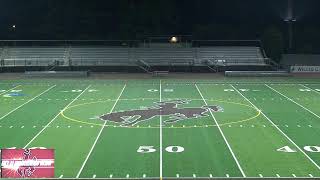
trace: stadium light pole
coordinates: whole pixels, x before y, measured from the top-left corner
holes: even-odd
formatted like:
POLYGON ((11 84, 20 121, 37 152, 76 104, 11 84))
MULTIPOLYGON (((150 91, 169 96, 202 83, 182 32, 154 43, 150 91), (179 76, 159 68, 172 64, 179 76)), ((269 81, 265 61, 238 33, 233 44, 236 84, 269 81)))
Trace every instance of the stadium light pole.
POLYGON ((287 9, 287 14, 284 20, 287 23, 288 27, 288 50, 291 51, 293 47, 293 25, 295 21, 296 23, 296 19, 294 18, 293 11, 293 2, 292 0, 288 0, 287 9))
MULTIPOLYGON (((11 27, 13 32, 13 39, 15 40, 16 39, 16 26, 14 23, 11 27)), ((14 42, 14 46, 16 46, 16 41, 15 41, 14 42)))

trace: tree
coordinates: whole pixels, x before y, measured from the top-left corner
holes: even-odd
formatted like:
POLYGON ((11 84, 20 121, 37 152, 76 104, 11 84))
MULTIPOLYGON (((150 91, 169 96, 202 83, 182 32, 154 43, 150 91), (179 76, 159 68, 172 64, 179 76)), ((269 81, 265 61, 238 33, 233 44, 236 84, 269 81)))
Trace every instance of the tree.
POLYGON ((281 58, 281 56, 284 50, 284 42, 283 35, 280 30, 276 27, 275 26, 271 26, 271 27, 266 28, 266 30, 264 31, 262 39, 263 43, 267 56, 277 62, 279 62, 281 58))

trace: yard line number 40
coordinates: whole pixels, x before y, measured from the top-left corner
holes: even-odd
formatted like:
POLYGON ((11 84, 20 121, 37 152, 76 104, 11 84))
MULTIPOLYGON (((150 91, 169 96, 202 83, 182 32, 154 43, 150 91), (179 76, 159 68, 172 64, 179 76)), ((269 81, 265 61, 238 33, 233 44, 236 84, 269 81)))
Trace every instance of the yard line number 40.
MULTIPOLYGON (((320 146, 305 146, 304 149, 305 151, 315 153, 320 153, 320 146)), ((283 146, 285 147, 282 147, 276 150, 280 152, 293 153, 297 152, 297 150, 293 149, 292 148, 288 146, 283 146)))
MULTIPOLYGON (((157 151, 154 146, 140 146, 137 151, 139 153, 145 154, 148 153, 153 153, 157 151)), ((180 146, 169 146, 165 148, 165 152, 166 151, 170 153, 180 153, 184 151, 184 148, 180 146)))

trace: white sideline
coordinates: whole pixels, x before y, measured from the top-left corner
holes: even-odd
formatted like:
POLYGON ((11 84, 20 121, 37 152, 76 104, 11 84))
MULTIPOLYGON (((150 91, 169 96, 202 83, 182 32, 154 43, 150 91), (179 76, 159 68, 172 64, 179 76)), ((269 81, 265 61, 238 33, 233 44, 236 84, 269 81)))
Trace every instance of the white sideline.
POLYGON ((318 94, 320 94, 320 92, 308 87, 308 86, 301 84, 298 85, 305 87, 303 88, 305 88, 309 89, 314 92, 318 94))
POLYGON ((292 99, 281 93, 273 88, 266 84, 264 85, 266 86, 275 92, 279 94, 287 99, 292 102, 299 106, 305 110, 309 112, 315 116, 320 119, 320 116, 308 109, 302 105, 296 102, 292 99))
MULTIPOLYGON (((162 116, 160 113, 160 119, 159 117, 160 121, 159 119, 160 123, 159 121, 160 127, 160 171, 159 169, 160 175, 160 180, 162 180, 163 174, 163 167, 162 169, 163 163, 162 165, 163 161, 162 163, 163 159, 163 148, 162 143, 163 145, 162 130, 162 116)), ((162 81, 160 80, 159 90, 160 102, 162 102, 162 81)))
MULTIPOLYGON (((105 121, 93 144, 87 156, 80 169, 76 177, 77 178, 79 178, 80 175, 88 160, 95 146, 103 131, 107 122, 108 121, 105 121)), ((123 92, 126 87, 126 84, 125 84, 120 94, 114 104, 110 111, 110 113, 113 111, 120 98, 121 97, 123 92)))
MULTIPOLYGON (((303 151, 297 144, 282 131, 279 127, 275 125, 273 121, 266 116, 262 111, 260 111, 261 113, 273 126, 275 128, 287 139, 301 152, 318 168, 320 171, 320 166, 303 151)), ((234 89, 246 100, 254 107, 257 109, 258 109, 255 105, 240 92, 232 85, 229 85, 234 89)))
POLYGON ((0 118, 0 120, 1 120, 9 115, 22 107, 35 99, 47 92, 56 86, 55 84, 54 86, 52 86, 46 90, 34 97, 21 105, 9 112, 0 118))
MULTIPOLYGON (((247 177, 246 176, 242 168, 235 155, 233 151, 224 134, 221 128, 216 119, 211 110, 209 110, 212 117, 215 122, 215 123, 221 134, 224 140, 236 163, 243 177, 247 177)), ((197 85, 196 83, 195 86, 197 89, 199 93, 205 104, 206 105, 208 105, 200 90, 197 85)))
MULTIPOLYGON (((48 124, 43 127, 43 129, 39 132, 30 140, 28 144, 26 144, 24 148, 26 148, 41 134, 54 120, 60 115, 60 111, 48 124)), ((62 111, 66 109, 75 101, 88 89, 92 86, 90 84, 85 90, 80 93, 77 97, 66 106, 64 108, 62 111)))
POLYGON ((1 93, 0 94, 1 95, 2 95, 10 91, 15 89, 16 88, 22 86, 20 85, 16 86, 15 87, 5 91, 1 93))

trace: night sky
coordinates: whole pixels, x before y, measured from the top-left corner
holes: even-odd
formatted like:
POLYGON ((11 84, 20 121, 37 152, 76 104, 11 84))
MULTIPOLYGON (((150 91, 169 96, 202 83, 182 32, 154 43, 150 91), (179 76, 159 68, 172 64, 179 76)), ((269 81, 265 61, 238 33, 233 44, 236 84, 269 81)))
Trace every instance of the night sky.
MULTIPOLYGON (((195 38, 206 39, 260 39, 267 27, 277 27, 284 35, 286 32, 286 24, 282 21, 286 13, 287 0, 169 0, 62 0, 1 0, 0 11, 0 38, 3 39, 140 39, 149 35, 180 34, 191 35, 195 38), (14 30, 11 25, 17 25, 14 30)), ((319 30, 320 4, 320 0, 294 0, 294 13, 297 20, 296 30, 300 33, 319 30)))

